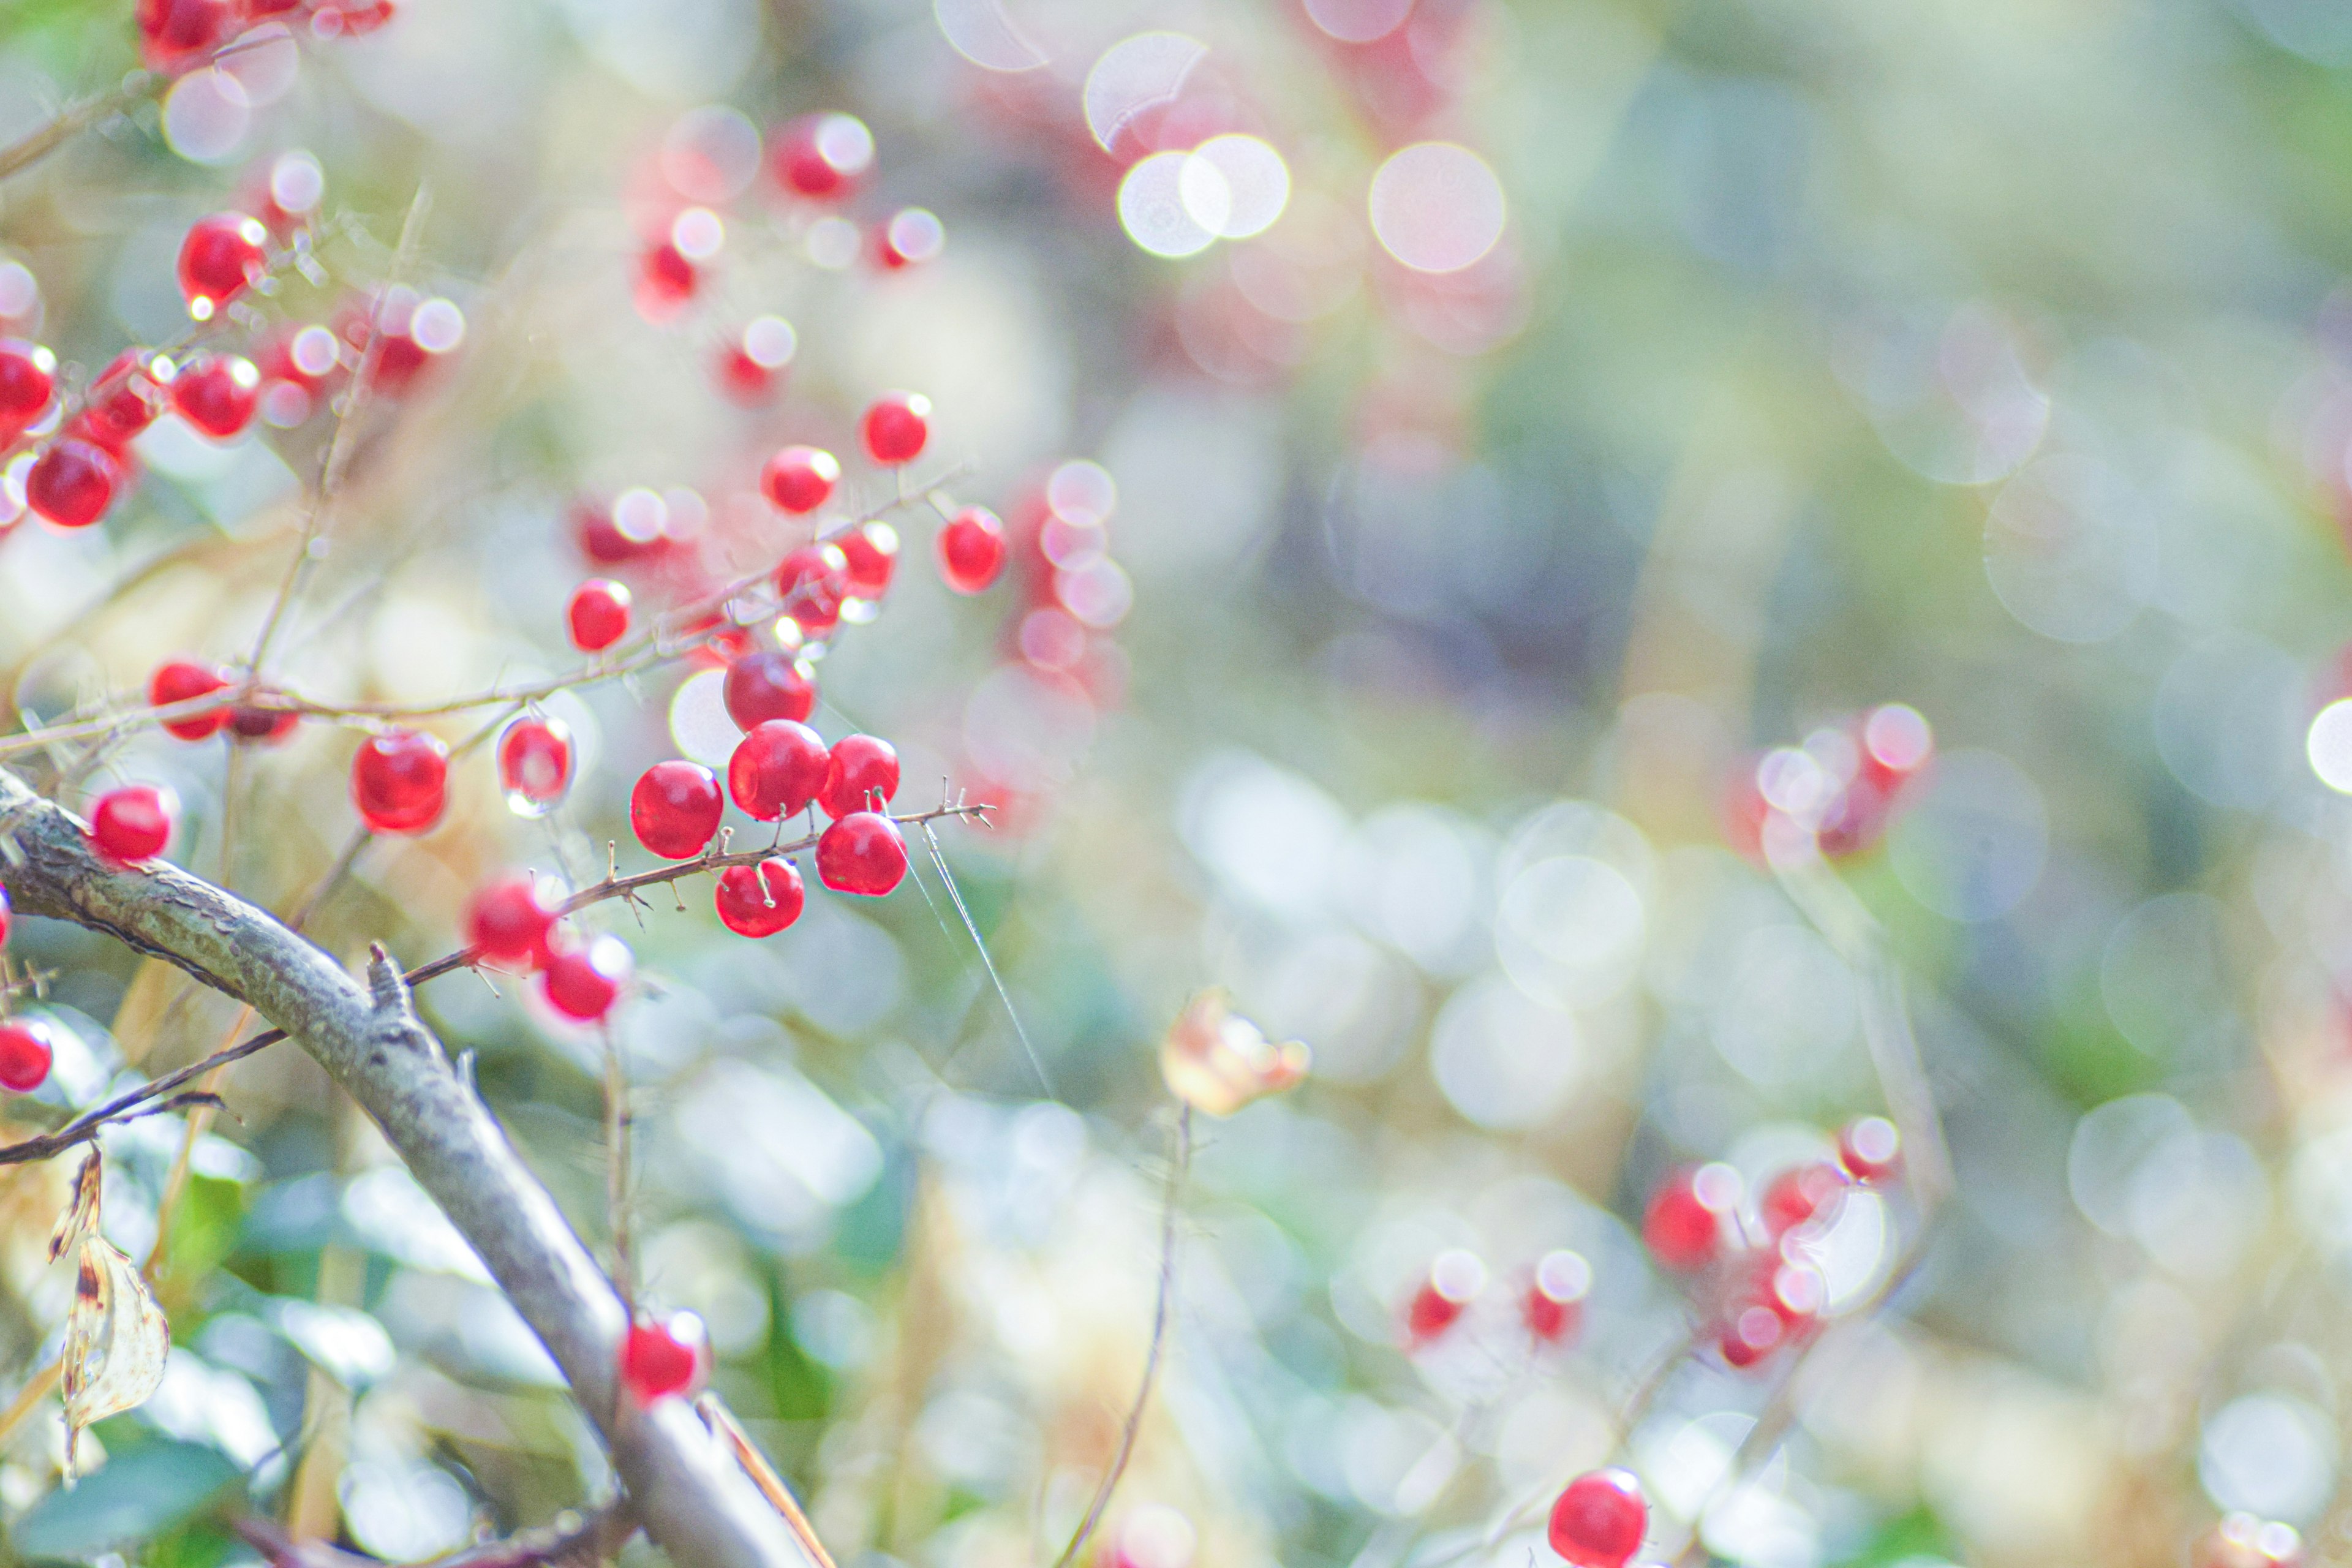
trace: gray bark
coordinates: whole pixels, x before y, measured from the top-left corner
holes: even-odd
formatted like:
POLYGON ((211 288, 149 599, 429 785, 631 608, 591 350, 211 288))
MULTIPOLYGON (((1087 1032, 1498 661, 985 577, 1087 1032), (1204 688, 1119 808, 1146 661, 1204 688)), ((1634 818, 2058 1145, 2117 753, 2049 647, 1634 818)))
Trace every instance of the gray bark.
POLYGON ((367 984, 264 910, 162 861, 128 868, 110 864, 89 848, 81 821, 0 769, 0 829, 18 852, 0 861, 0 876, 16 910, 101 931, 252 1006, 320 1062, 378 1125, 420 1184, 446 1214, 567 1377, 581 1405, 604 1436, 635 1516, 679 1568, 808 1568, 784 1523, 683 1399, 640 1407, 619 1388, 618 1358, 626 1313, 618 1293, 479 1100, 457 1079, 437 1040, 416 1020, 396 966, 378 949, 367 984))

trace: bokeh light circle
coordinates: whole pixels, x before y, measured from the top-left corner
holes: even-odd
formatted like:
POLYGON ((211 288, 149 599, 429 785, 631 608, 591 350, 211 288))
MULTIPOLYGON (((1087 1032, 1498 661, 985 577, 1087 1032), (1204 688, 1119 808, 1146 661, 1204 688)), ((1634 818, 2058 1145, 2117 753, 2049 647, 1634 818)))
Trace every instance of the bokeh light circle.
POLYGON ((1118 205, 1122 226, 1138 247, 1155 256, 1176 259, 1200 253, 1217 239, 1215 228, 1204 217, 1221 225, 1226 216, 1223 205, 1209 205, 1212 195, 1222 195, 1223 179, 1212 168, 1205 178, 1197 175, 1188 202, 1183 173, 1192 154, 1165 151, 1142 159, 1130 169, 1118 188, 1118 205))
POLYGON ((1291 177, 1280 153, 1259 138, 1237 133, 1214 136, 1201 143, 1181 168, 1180 187, 1188 213, 1225 240, 1245 239, 1264 232, 1280 217, 1289 200, 1291 177))
POLYGON ((1390 157, 1373 176, 1370 197, 1370 222, 1381 246, 1401 264, 1414 270, 1437 274, 1458 272, 1475 264, 1492 251, 1503 235, 1507 205, 1501 184, 1489 164, 1473 150, 1449 142, 1427 142, 1408 146, 1390 157))

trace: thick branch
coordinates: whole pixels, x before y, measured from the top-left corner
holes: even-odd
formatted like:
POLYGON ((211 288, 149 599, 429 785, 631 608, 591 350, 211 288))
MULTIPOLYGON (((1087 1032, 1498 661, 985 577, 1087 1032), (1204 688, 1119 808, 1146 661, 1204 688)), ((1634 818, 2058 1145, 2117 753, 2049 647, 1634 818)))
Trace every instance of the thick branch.
POLYGON ((805 1568, 783 1523, 684 1401, 637 1408, 618 1385, 616 1357, 627 1320, 619 1298, 545 1189, 523 1164, 484 1105, 457 1079, 438 1043, 415 1017, 403 979, 379 949, 367 984, 264 911, 167 864, 114 868, 89 849, 82 823, 0 769, 0 819, 20 855, 5 873, 16 909, 109 932, 140 951, 167 959, 286 1029, 374 1119, 395 1151, 473 1247, 565 1374, 583 1409, 604 1434, 635 1514, 675 1562, 709 1568, 805 1568))

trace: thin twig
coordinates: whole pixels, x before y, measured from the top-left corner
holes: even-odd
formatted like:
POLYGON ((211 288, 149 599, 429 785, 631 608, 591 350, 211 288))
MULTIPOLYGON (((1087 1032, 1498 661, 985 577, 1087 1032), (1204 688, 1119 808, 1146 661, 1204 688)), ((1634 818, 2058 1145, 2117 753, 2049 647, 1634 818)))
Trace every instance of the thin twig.
POLYGON ((696 1400, 696 1409, 713 1430, 725 1438, 742 1468, 782 1518, 818 1568, 837 1568, 790 1489, 714 1392, 705 1392, 696 1400))
POLYGON ((1069 1568, 1101 1520, 1129 1462, 1150 1400, 1164 1349, 1173 1291, 1177 1248, 1177 1223, 1182 1190, 1192 1153, 1192 1108, 1188 1102, 1180 1110, 1175 1132, 1175 1150, 1165 1193, 1160 1242, 1158 1291, 1150 1345, 1139 1389, 1124 1422, 1117 1449, 1082 1521, 1054 1567, 1069 1568))
POLYGON ((404 222, 394 267, 371 314, 368 340, 341 405, 293 559, 265 618, 247 664, 255 672, 262 670, 277 632, 305 576, 339 492, 356 441, 362 414, 371 395, 388 331, 382 315, 391 287, 400 283, 413 266, 431 204, 430 184, 420 182, 404 222))

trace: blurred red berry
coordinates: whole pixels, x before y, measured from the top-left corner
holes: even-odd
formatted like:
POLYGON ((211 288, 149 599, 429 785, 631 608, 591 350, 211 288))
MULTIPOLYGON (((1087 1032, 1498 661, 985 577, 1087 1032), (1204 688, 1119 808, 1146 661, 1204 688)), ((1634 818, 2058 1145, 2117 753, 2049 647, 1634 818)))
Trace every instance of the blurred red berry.
POLYGON ((476 896, 469 911, 468 929, 471 942, 487 959, 535 970, 548 962, 550 936, 560 912, 561 900, 551 884, 528 874, 512 872, 488 883, 476 896))
POLYGON ((639 1321, 629 1327, 621 1352, 621 1377, 639 1404, 647 1405, 659 1398, 691 1393, 705 1374, 707 1338, 699 1320, 690 1313, 680 1312, 660 1321, 639 1321))
POLYGON ((261 379, 257 367, 240 355, 201 355, 182 367, 169 388, 173 405, 184 419, 205 435, 220 441, 231 438, 243 432, 250 423, 259 404, 261 379))
POLYGON ((1874 1183, 1884 1179, 1899 1166, 1901 1158, 1900 1136, 1893 1122, 1883 1117, 1867 1116, 1851 1122, 1840 1134, 1840 1162, 1856 1182, 1874 1183))
POLYGON ((871 133, 861 121, 846 114, 830 113, 803 117, 785 128, 776 140, 775 171, 780 183, 790 193, 814 200, 829 200, 842 195, 873 166, 875 148, 871 133))
POLYGON ((950 589, 961 595, 978 595, 992 586, 1003 571, 1007 552, 1001 520, 986 509, 975 506, 964 509, 940 530, 934 544, 942 579, 950 589))
POLYGON ((601 652, 616 643, 628 633, 631 618, 632 595, 625 584, 602 578, 586 580, 575 589, 566 611, 571 637, 575 647, 585 652, 601 652))
POLYGON ((545 816, 564 799, 572 777, 573 752, 570 729, 560 719, 530 714, 510 722, 496 744, 499 778, 509 809, 517 816, 534 818, 545 816))
POLYGON ((1736 1181, 1726 1167, 1713 1166, 1680 1170, 1669 1175, 1654 1193, 1644 1213, 1642 1229, 1643 1241, 1662 1265, 1678 1271, 1696 1271, 1714 1260, 1722 1247, 1722 1214, 1729 1205, 1717 1189, 1736 1181))
POLYGON ((929 400, 919 394, 893 392, 879 398, 866 409, 861 422, 861 437, 869 458, 879 467, 897 467, 910 462, 923 451, 929 437, 929 400))
MULTIPOLYGON (((151 707, 165 707, 201 699, 227 689, 231 683, 226 673, 213 667, 188 660, 172 660, 159 667, 151 678, 148 697, 151 707)), ((179 739, 194 742, 205 740, 216 733, 229 722, 230 713, 226 705, 163 723, 164 731, 179 739)))
POLYGON ((419 731, 394 729, 370 736, 360 747, 352 767, 352 797, 365 825, 373 833, 409 836, 425 834, 440 820, 447 803, 447 748, 437 737, 419 731))
POLYGON ((187 232, 178 260, 178 280, 192 316, 200 321, 209 320, 221 306, 238 297, 267 275, 267 228, 258 220, 242 213, 224 213, 199 221, 187 232))
POLYGON ((556 1012, 583 1023, 599 1020, 608 1015, 633 973, 633 956, 625 944, 611 935, 600 935, 583 944, 551 953, 542 975, 543 994, 556 1012))
POLYGON ((1638 1480, 1622 1468, 1609 1468, 1584 1474, 1570 1483, 1556 1501, 1549 1521, 1548 1539, 1554 1552, 1578 1568, 1621 1568, 1638 1552, 1647 1530, 1647 1506, 1638 1480))
POLYGON ((827 500, 840 475, 840 466, 832 455, 819 448, 793 445, 778 451, 764 467, 761 478, 761 490, 775 506, 785 512, 799 515, 812 511, 827 500))
POLYGON ((131 784, 106 792, 95 802, 90 817, 90 843, 103 858, 121 865, 141 862, 163 853, 175 827, 178 807, 176 798, 158 785, 131 784))
POLYGON ((19 1094, 37 1089, 47 1079, 54 1058, 54 1037, 47 1025, 37 1019, 0 1019, 0 1087, 19 1094))

